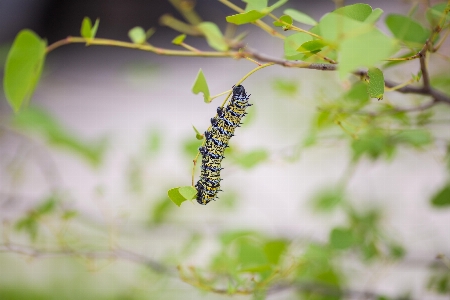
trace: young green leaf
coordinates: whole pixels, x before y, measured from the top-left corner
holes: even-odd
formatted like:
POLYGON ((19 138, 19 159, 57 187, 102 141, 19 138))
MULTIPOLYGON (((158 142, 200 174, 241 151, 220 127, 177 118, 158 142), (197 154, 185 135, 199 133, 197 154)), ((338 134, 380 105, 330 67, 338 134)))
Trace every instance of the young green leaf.
POLYGON ((344 192, 342 188, 326 188, 321 190, 313 197, 312 202, 313 206, 316 211, 323 212, 330 212, 336 209, 343 201, 344 196, 344 192))
POLYGON ((280 0, 278 1, 269 7, 262 10, 262 12, 264 12, 269 13, 285 4, 286 2, 287 4, 288 0, 280 0))
POLYGON ((201 140, 205 138, 204 137, 203 134, 200 133, 195 126, 192 126, 196 134, 196 138, 197 140, 201 140))
POLYGON ((16 37, 8 54, 5 65, 5 70, 3 82, 4 91, 8 102, 15 112, 18 112, 20 108, 28 103, 32 95, 41 76, 46 54, 46 42, 30 30, 22 30, 16 37))
POLYGON ((182 186, 184 187, 180 187, 179 190, 180 195, 182 195, 186 200, 190 200, 194 199, 197 193, 197 191, 194 187, 190 186, 182 186))
POLYGON ((304 24, 313 26, 317 25, 317 22, 312 18, 308 15, 304 13, 294 9, 285 9, 283 13, 290 16, 294 20, 296 21, 304 24))
POLYGON ((129 29, 128 35, 131 41, 136 44, 141 44, 145 43, 146 39, 146 33, 142 27, 135 27, 130 30, 129 29))
POLYGON ((82 37, 87 38, 91 38, 92 28, 92 23, 90 18, 88 17, 84 17, 84 18, 81 25, 80 33, 82 37))
POLYGON ((449 183, 445 186, 433 196, 431 200, 431 204, 435 207, 440 208, 445 207, 449 207, 450 205, 450 183, 449 183))
POLYGON ((168 191, 168 196, 170 200, 180 207, 183 202, 187 200, 183 195, 182 196, 179 190, 179 187, 175 187, 177 188, 173 188, 168 191))
POLYGON ((95 38, 99 25, 99 19, 97 18, 94 24, 91 29, 91 38, 95 38))
POLYGON ((376 99, 381 100, 383 99, 384 89, 384 76, 381 70, 377 68, 371 68, 368 70, 369 82, 367 88, 369 96, 372 98, 378 98, 376 99))
POLYGON ((268 7, 268 0, 241 0, 246 3, 247 3, 245 10, 247 12, 253 10, 261 11, 262 10, 268 7))
POLYGON ((267 160, 269 156, 269 155, 266 150, 260 149, 256 150, 255 150, 238 155, 234 157, 234 161, 238 164, 245 169, 250 169, 267 160))
POLYGON ((192 91, 194 94, 203 93, 204 99, 205 102, 208 103, 210 102, 210 93, 208 85, 206 81, 206 79, 202 70, 203 69, 200 69, 195 80, 194 84, 192 88, 192 91))
POLYGON ((172 40, 172 44, 179 45, 181 45, 184 41, 187 35, 186 34, 183 34, 179 35, 175 38, 172 40))
POLYGON ((385 21, 387 26, 394 36, 399 40, 406 42, 416 43, 420 45, 424 44, 430 35, 430 31, 424 27, 419 23, 406 16, 398 14, 391 14, 387 16, 385 21))
POLYGON ((225 51, 229 48, 219 28, 215 23, 209 22, 203 22, 196 26, 205 36, 208 44, 210 47, 218 51, 225 51))

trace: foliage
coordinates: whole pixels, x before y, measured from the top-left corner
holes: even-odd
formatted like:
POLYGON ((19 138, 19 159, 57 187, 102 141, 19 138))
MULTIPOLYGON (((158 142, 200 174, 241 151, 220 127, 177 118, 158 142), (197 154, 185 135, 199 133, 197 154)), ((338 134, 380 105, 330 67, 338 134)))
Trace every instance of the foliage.
MULTIPOLYGON (((108 251, 86 250, 66 230, 50 235, 51 221, 64 230, 67 224, 84 223, 78 213, 64 204, 65 196, 61 191, 51 193, 15 222, 14 229, 30 237, 30 246, 12 245, 6 239, 0 246, 1 252, 14 252, 35 257, 50 255, 71 255, 88 261, 94 259, 122 259, 136 262, 168 277, 176 277, 196 288, 210 293, 253 295, 254 299, 264 299, 269 294, 292 289, 300 299, 338 299, 362 297, 373 299, 392 299, 375 291, 352 291, 349 283, 352 279, 345 262, 352 258, 366 266, 380 262, 393 262, 403 260, 408 250, 383 223, 384 209, 375 205, 358 207, 349 188, 354 169, 360 164, 384 160, 391 161, 404 151, 429 151, 438 143, 445 144, 443 163, 450 171, 450 139, 442 137, 429 125, 436 121, 437 107, 448 115, 450 100, 448 88, 449 73, 432 75, 429 71, 429 58, 440 53, 450 30, 450 2, 443 2, 429 7, 422 13, 384 15, 384 10, 361 3, 339 7, 316 20, 305 13, 291 8, 283 9, 283 16, 276 13, 288 0, 279 0, 271 5, 265 0, 245 0, 246 8, 241 8, 227 0, 218 0, 234 12, 225 17, 230 30, 222 30, 216 23, 203 21, 189 5, 182 1, 172 0, 188 23, 171 18, 162 23, 180 32, 171 42, 184 50, 162 49, 149 42, 154 30, 135 27, 129 31, 129 42, 96 38, 99 20, 94 23, 87 17, 83 19, 79 37, 69 37, 49 45, 32 31, 25 29, 19 32, 7 56, 3 84, 6 98, 14 113, 9 119, 7 129, 21 135, 38 137, 50 145, 67 149, 96 166, 102 163, 107 145, 104 139, 92 142, 80 138, 44 110, 28 106, 41 75, 46 56, 62 46, 76 43, 137 49, 161 55, 188 57, 220 57, 249 60, 256 67, 236 81, 236 86, 252 78, 253 73, 279 65, 284 67, 337 72, 343 93, 328 93, 319 100, 306 138, 295 147, 302 150, 328 142, 342 142, 347 145, 351 157, 347 173, 333 186, 323 188, 311 197, 311 204, 317 215, 338 216, 339 222, 329 229, 323 240, 302 242, 288 234, 276 236, 255 230, 222 228, 210 242, 217 246, 205 256, 203 267, 184 263, 197 252, 204 256, 202 236, 196 231, 160 262, 117 246, 109 239, 108 251), (243 41, 245 34, 231 35, 240 25, 257 26, 279 41, 278 47, 283 51, 283 58, 271 57, 251 48, 243 41), (414 74, 401 77, 405 82, 395 82, 389 68, 400 68, 412 61, 417 63, 414 74), (202 36, 212 50, 204 51, 189 45, 190 34, 202 36), (400 106, 390 97, 391 93, 417 95, 415 101, 406 101, 410 106, 400 106), (40 247, 36 242, 53 238, 61 248, 40 247), (391 33, 384 33, 378 26, 383 21, 391 33)), ((195 199, 197 191, 193 184, 200 155, 198 149, 205 141, 202 131, 193 126, 195 136, 184 142, 184 152, 194 158, 190 185, 171 188, 166 194, 159 192, 147 220, 152 229, 168 225, 170 216, 188 207, 183 202, 195 199)), ((163 134, 153 130, 146 139, 142 152, 131 158, 127 172, 130 194, 148 199, 149 195, 144 177, 146 167, 154 163, 161 149, 163 134)), ((252 170, 271 161, 273 153, 261 146, 246 151, 232 146, 225 153, 230 163, 238 168, 252 170)), ((429 291, 440 294, 450 294, 450 279, 448 268, 430 268, 429 291)), ((223 95, 227 95, 221 106, 225 105, 231 94, 230 89, 212 96, 205 74, 200 69, 192 87, 193 94, 202 93, 204 102, 208 103, 223 95)), ((447 181, 424 202, 446 214, 450 205, 450 185, 447 181)), ((274 89, 295 99, 299 87, 297 81, 277 78, 273 83, 274 89)), ((230 192, 230 199, 207 205, 231 212, 240 194, 230 192)), ((439 255, 441 264, 448 267, 448 257, 439 255)), ((17 293, 4 289, 9 298, 17 298, 17 293)), ((105 242, 94 235, 92 240, 105 242)), ((93 249, 102 248, 94 244, 93 249)))

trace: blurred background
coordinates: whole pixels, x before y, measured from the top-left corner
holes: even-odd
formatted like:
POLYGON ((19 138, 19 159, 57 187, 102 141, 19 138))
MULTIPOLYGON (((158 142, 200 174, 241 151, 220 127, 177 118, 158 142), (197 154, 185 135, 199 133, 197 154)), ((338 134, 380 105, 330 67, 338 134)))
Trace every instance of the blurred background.
MULTIPOLYGON (((203 133, 223 97, 205 105, 201 96, 190 91, 200 67, 205 73, 212 95, 227 91, 255 65, 245 60, 169 57, 127 49, 72 44, 59 48, 48 55, 43 75, 32 100, 35 118, 45 118, 47 126, 34 128, 19 118, 14 119, 25 131, 11 129, 12 112, 2 92, 0 98, 0 217, 3 244, 36 245, 36 249, 62 249, 68 253, 55 255, 35 253, 28 247, 0 252, 0 299, 180 299, 226 299, 226 295, 206 294, 174 277, 146 269, 142 259, 122 259, 122 255, 90 258, 69 253, 74 246, 79 251, 106 251, 111 248, 130 250, 169 267, 175 265, 206 267, 219 248, 217 236, 225 232, 248 230, 291 241, 301 247, 311 241, 322 242, 327 240, 331 228, 346 221, 345 213, 322 214, 315 211, 313 202, 318 193, 335 189, 345 179, 353 207, 378 211, 381 228, 408 251, 402 263, 393 263, 387 259, 371 264, 359 264, 351 257, 344 261, 346 275, 352 280, 349 288, 396 295, 405 293, 415 299, 449 299, 426 290, 429 268, 438 253, 450 254, 450 216, 448 211, 435 211, 426 200, 446 181, 446 170, 433 151, 400 150, 394 161, 362 161, 353 170, 350 166, 351 154, 345 141, 328 141, 300 151, 298 145, 308 137, 312 119, 319 101, 336 97, 346 88, 335 74, 276 66, 257 72, 243 83, 254 105, 231 141, 232 151, 223 164, 220 199, 206 206, 185 202, 179 209, 167 199, 167 189, 191 184, 192 160, 200 143, 196 140, 192 125, 203 133), (28 217, 37 207, 45 212, 57 210, 64 214, 62 220, 43 216, 35 226, 28 217), (55 127, 60 140, 53 140, 41 133, 55 127), (261 158, 254 162, 242 161, 244 156, 261 158)), ((101 19, 97 37, 128 40, 127 32, 134 26, 157 29, 150 42, 157 47, 179 49, 170 43, 179 33, 160 25, 159 19, 164 13, 183 19, 169 1, 132 1, 0 0, 0 63, 3 67, 7 51, 19 29, 30 28, 50 44, 71 35, 78 36, 82 18, 101 19)), ((283 44, 258 28, 246 26, 237 30, 248 32, 246 43, 263 53, 277 57, 283 57, 283 44)), ((221 29, 225 27, 225 16, 234 13, 218 1, 197 0, 195 9, 204 20, 215 22, 221 29)), ((337 5, 332 1, 300 1, 289 1, 284 8, 293 7, 317 19, 337 5)), ((365 1, 373 7, 380 7, 387 13, 406 13, 411 7, 410 1, 365 1)), ((187 37, 188 44, 207 50, 208 46, 202 38, 187 37)), ((271 299, 296 299, 291 292, 273 295, 271 299)), ((389 99, 401 101, 402 95, 393 95, 389 99)), ((251 296, 235 296, 246 300, 251 296)), ((345 0, 346 5, 358 2, 345 0)), ((242 8, 244 3, 233 1, 242 8)))

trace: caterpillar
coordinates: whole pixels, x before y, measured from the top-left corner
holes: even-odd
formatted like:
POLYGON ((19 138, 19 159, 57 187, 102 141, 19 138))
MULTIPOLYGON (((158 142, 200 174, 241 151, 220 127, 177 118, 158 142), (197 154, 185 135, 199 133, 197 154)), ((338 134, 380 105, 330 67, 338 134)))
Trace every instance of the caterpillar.
POLYGON ((224 151, 228 146, 228 141, 234 134, 234 130, 242 124, 241 121, 242 117, 246 115, 245 109, 253 104, 248 103, 249 96, 242 85, 237 86, 233 86, 232 97, 230 102, 225 108, 221 107, 217 107, 217 116, 211 118, 211 127, 204 133, 205 139, 205 143, 198 149, 202 156, 201 173, 199 181, 196 183, 197 195, 196 199, 199 204, 206 205, 211 201, 216 199, 217 194, 220 190, 220 172, 223 168, 221 166, 224 151))

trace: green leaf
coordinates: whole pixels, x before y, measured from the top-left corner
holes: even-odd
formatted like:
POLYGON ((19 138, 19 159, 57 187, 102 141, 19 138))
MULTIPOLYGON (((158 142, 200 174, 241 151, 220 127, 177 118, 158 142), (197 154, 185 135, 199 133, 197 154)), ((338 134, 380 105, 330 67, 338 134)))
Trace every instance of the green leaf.
POLYGON ((317 22, 312 18, 308 15, 304 13, 294 9, 285 9, 283 13, 292 17, 292 19, 296 21, 304 24, 313 26, 317 25, 317 22))
POLYGON ((395 148, 395 144, 383 131, 373 130, 360 135, 358 139, 353 139, 351 145, 353 152, 353 156, 355 160, 359 159, 361 156, 366 155, 370 158, 374 160, 378 158, 384 154, 389 158, 393 155, 395 148))
POLYGON ((179 189, 181 188, 177 187, 175 188, 173 188, 168 191, 168 196, 170 200, 180 207, 183 202, 187 200, 180 192, 179 189))
POLYGON ((369 23, 373 24, 378 21, 378 20, 380 17, 384 12, 382 9, 378 8, 375 8, 371 13, 364 21, 365 23, 369 23))
POLYGON ((394 36, 398 39, 405 42, 417 43, 420 47, 424 44, 430 35, 430 30, 426 29, 419 23, 406 16, 398 14, 391 14, 387 16, 385 21, 387 26, 394 36))
POLYGON ((286 241, 282 240, 276 240, 274 241, 270 241, 265 244, 263 248, 265 254, 269 263, 274 264, 278 264, 280 260, 282 254, 286 251, 287 247, 288 246, 286 241))
POLYGON ((303 53, 316 53, 322 50, 322 48, 328 46, 328 44, 326 41, 322 40, 312 40, 304 43, 297 49, 298 52, 303 53))
POLYGON ((252 10, 247 12, 233 15, 229 16, 226 17, 226 21, 233 24, 240 25, 254 22, 260 19, 266 15, 266 14, 260 12, 256 10, 252 10))
POLYGON ((37 214, 41 215, 46 214, 48 214, 54 211, 56 207, 58 200, 58 198, 54 196, 51 196, 46 199, 39 205, 37 206, 35 210, 37 214))
POLYGON ((152 27, 153 28, 149 28, 146 32, 146 40, 148 40, 156 31, 156 29, 152 27))
POLYGON ((276 91, 289 96, 293 97, 297 94, 299 87, 299 83, 293 80, 290 80, 286 78, 276 78, 273 82, 272 86, 276 91))
POLYGON ((135 27, 130 30, 129 29, 128 35, 131 41, 136 44, 142 44, 146 42, 146 37, 147 39, 146 33, 142 27, 135 27))
POLYGON ((384 76, 381 70, 377 68, 371 68, 368 70, 369 82, 367 88, 368 93, 371 98, 378 98, 376 99, 381 100, 383 99, 384 89, 385 84, 384 81, 384 76))
POLYGON ((192 91, 194 94, 203 93, 204 98, 204 102, 209 103, 210 101, 210 94, 208 85, 206 81, 206 79, 202 70, 203 69, 200 69, 195 80, 194 84, 192 88, 192 91))
POLYGON ((181 45, 184 41, 187 35, 186 34, 183 34, 179 35, 175 38, 172 40, 172 44, 179 45, 181 45))
POLYGON ((332 230, 330 234, 329 241, 330 245, 335 249, 339 249, 342 250, 350 248, 354 243, 354 236, 351 230, 346 228, 338 227, 332 230))
POLYGON ((291 17, 287 15, 284 15, 279 18, 280 21, 274 21, 273 24, 274 26, 279 27, 283 27, 284 30, 288 30, 290 27, 291 24, 292 26, 293 21, 291 17))
POLYGON ((91 38, 92 28, 92 23, 90 18, 88 17, 84 17, 84 18, 81 25, 80 33, 82 37, 87 38, 91 38))
POLYGON ((179 188, 179 192, 186 200, 190 200, 195 199, 196 193, 197 195, 197 189, 192 186, 184 186, 179 188))
POLYGON ((240 267, 239 272, 252 272, 259 273, 270 269, 266 256, 261 246, 255 242, 247 238, 241 238, 236 240, 237 246, 237 257, 240 267))
POLYGON ((448 9, 447 7, 447 3, 443 2, 435 5, 427 9, 426 13, 426 17, 429 23, 434 27, 439 24, 439 23, 442 19, 444 24, 450 21, 450 14, 445 12, 446 8, 450 11, 450 6, 448 9), (446 15, 445 19, 443 19, 445 13, 446 15))
POLYGON ((260 149, 256 150, 255 150, 238 155, 239 156, 234 157, 234 161, 238 164, 245 169, 250 169, 267 160, 269 156, 269 155, 266 150, 260 149))
POLYGON ((202 22, 196 26, 205 36, 208 44, 210 47, 218 51, 225 51, 229 48, 222 34, 222 33, 216 24, 211 22, 202 22))
POLYGON ((69 150, 85 159, 94 166, 98 166, 101 162, 107 145, 106 140, 102 139, 95 142, 89 141, 85 141, 77 137, 75 134, 64 128, 62 124, 48 113, 42 110, 35 108, 29 108, 16 115, 12 120, 13 125, 23 130, 36 133, 46 139, 49 144, 69 150))
POLYGON ((145 153, 150 155, 154 155, 155 154, 161 149, 162 139, 162 133, 159 131, 154 129, 147 133, 145 144, 145 153))
POLYGON ((14 41, 11 47, 6 60, 3 83, 4 91, 9 104, 15 112, 19 111, 21 107, 27 105, 32 95, 41 76, 46 54, 46 42, 30 30, 25 29, 19 32, 14 41))
POLYGON ((333 211, 343 202, 344 196, 344 192, 342 188, 327 188, 319 191, 312 199, 312 203, 315 209, 320 212, 329 212, 333 211))
POLYGON ((308 41, 312 40, 312 37, 304 33, 296 33, 294 34, 289 36, 284 39, 284 54, 287 59, 293 60, 302 59, 304 55, 304 54, 298 52, 297 49, 304 43, 308 41))
POLYGON ((445 207, 449 207, 450 205, 450 183, 449 183, 445 186, 433 196, 431 200, 431 204, 435 207, 440 208, 445 207))
POLYGON ((371 14, 372 12, 372 8, 369 4, 358 3, 356 4, 345 6, 337 9, 332 13, 343 15, 351 19, 362 22, 366 20, 371 14))
POLYGON ((183 142, 183 149, 185 154, 190 157, 193 157, 197 155, 199 147, 201 146, 202 142, 197 139, 187 139, 187 140, 183 142))

